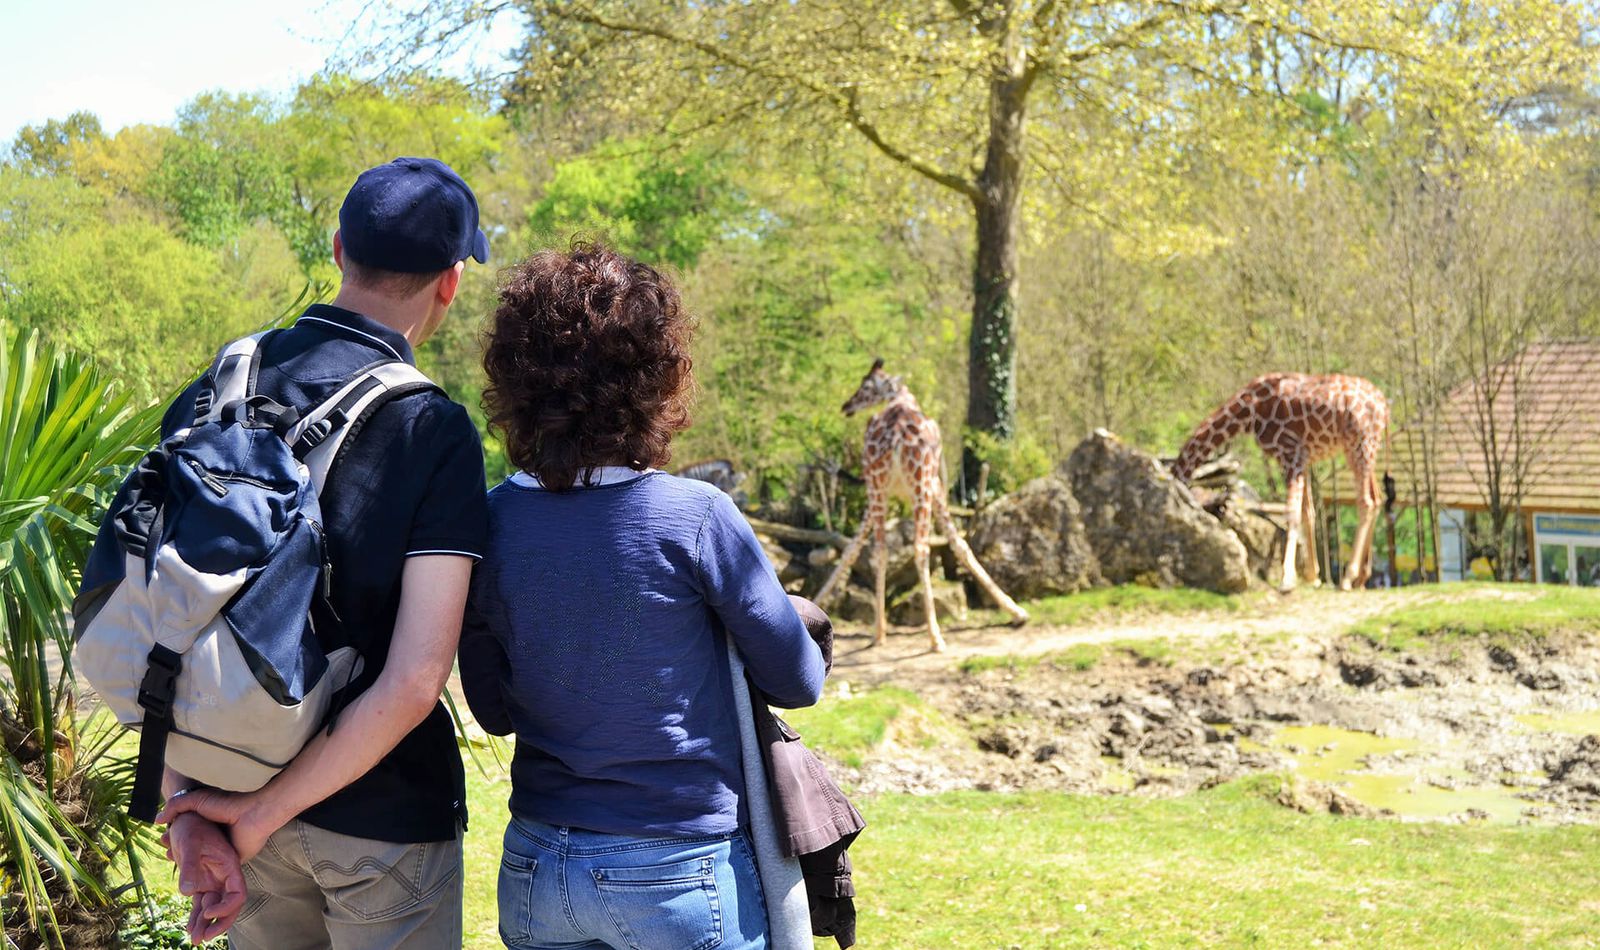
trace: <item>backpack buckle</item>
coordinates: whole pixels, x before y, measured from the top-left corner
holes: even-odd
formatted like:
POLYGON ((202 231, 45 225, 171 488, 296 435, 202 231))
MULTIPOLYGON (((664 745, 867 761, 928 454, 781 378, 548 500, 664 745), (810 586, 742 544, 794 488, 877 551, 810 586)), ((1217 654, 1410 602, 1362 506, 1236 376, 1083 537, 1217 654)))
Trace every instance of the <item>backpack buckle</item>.
POLYGON ((324 441, 335 431, 346 423, 347 417, 343 411, 336 408, 324 417, 309 425, 304 429, 293 447, 296 457, 302 459, 324 441))
POLYGON ((194 405, 195 418, 197 422, 205 419, 210 413, 215 401, 215 392, 207 385, 196 394, 194 405))
POLYGON ((149 655, 147 668, 141 682, 137 700, 140 707, 159 718, 169 718, 176 688, 176 680, 181 668, 181 655, 157 644, 149 655))

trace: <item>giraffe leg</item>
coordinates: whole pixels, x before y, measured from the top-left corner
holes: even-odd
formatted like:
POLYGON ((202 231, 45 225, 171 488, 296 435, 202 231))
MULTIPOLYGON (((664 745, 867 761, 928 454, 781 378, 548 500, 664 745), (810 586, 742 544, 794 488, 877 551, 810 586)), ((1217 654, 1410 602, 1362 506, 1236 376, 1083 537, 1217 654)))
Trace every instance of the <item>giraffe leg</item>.
POLYGON ((930 640, 930 646, 933 652, 944 652, 946 644, 940 632, 930 574, 930 556, 929 537, 931 526, 931 500, 925 497, 918 500, 915 506, 914 558, 922 595, 930 640))
POLYGON ((998 586, 983 567, 962 537, 947 509, 941 493, 935 502, 941 527, 947 537, 950 546, 957 559, 1001 609, 1012 616, 1016 624, 1027 623, 1030 615, 998 586))
POLYGON ((884 524, 880 518, 874 526, 875 608, 875 627, 874 646, 883 644, 886 640, 887 632, 886 609, 886 580, 888 555, 884 524))
POLYGON ((1358 524, 1353 549, 1351 566, 1341 584, 1343 590, 1359 589, 1364 588, 1371 575, 1372 554, 1371 550, 1378 507, 1376 476, 1374 471, 1368 470, 1361 481, 1362 489, 1358 497, 1358 524))
POLYGON ((1309 477, 1303 480, 1302 496, 1303 562, 1300 578, 1315 588, 1321 586, 1322 580, 1319 568, 1319 558, 1316 540, 1316 520, 1317 516, 1314 498, 1311 491, 1309 477))
POLYGON ((1303 520, 1305 479, 1303 470, 1291 463, 1285 466, 1287 488, 1286 509, 1286 539, 1280 589, 1285 592, 1293 590, 1296 582, 1296 557, 1303 520))

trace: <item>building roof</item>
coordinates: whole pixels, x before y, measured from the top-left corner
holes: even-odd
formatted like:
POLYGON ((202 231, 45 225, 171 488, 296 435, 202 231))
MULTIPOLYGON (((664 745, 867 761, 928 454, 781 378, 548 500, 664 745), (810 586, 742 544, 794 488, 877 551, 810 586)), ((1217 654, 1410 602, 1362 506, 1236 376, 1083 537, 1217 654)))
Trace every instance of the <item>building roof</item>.
POLYGON ((1387 468, 1395 476, 1402 503, 1416 495, 1409 489, 1413 471, 1421 472, 1410 460, 1420 457, 1425 446, 1437 464, 1437 502, 1446 507, 1487 508, 1492 471, 1499 469, 1501 490, 1510 504, 1518 474, 1524 482, 1520 507, 1531 510, 1600 510, 1600 339, 1541 342, 1499 364, 1481 378, 1464 380, 1448 394, 1431 437, 1419 424, 1395 428, 1387 468))

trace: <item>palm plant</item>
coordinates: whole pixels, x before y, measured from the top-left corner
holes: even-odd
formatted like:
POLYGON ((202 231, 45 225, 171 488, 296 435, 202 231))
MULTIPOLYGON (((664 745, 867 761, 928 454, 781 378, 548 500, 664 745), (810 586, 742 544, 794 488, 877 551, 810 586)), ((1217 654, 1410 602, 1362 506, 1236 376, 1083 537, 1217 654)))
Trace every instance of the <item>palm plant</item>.
POLYGON ((111 753, 115 724, 79 725, 67 611, 101 514, 128 467, 155 437, 159 406, 139 410, 88 360, 41 344, 37 332, 0 323, 0 650, 0 907, 9 944, 24 948, 108 945, 119 911, 105 879, 113 856, 122 849, 137 868, 136 835, 120 811, 129 780, 129 763, 111 753))

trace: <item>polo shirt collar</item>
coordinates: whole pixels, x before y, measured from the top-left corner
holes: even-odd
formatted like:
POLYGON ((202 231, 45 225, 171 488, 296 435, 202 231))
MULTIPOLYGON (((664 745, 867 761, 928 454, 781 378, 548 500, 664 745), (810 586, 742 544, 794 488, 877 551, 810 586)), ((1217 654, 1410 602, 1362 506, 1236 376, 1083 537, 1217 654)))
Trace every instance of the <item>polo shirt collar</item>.
POLYGON ((387 355, 415 364, 412 347, 402 334, 362 314, 329 304, 312 304, 296 322, 295 327, 305 326, 365 344, 387 355))

